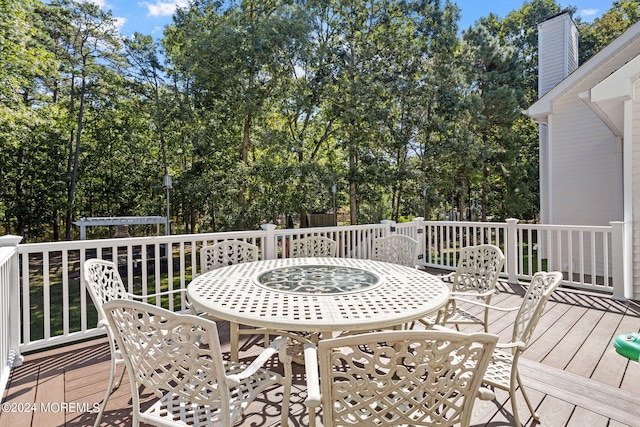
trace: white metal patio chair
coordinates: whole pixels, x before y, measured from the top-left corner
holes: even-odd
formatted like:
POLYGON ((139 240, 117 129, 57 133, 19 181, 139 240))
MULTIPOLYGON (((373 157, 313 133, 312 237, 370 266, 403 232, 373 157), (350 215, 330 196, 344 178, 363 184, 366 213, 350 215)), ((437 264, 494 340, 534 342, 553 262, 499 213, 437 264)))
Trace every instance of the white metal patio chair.
POLYGON ((482 319, 458 307, 456 302, 461 298, 479 302, 486 305, 490 305, 491 299, 496 292, 496 285, 501 271, 505 262, 505 257, 503 253, 497 246, 491 245, 466 246, 460 250, 458 263, 455 271, 443 277, 449 277, 453 279, 452 286, 451 299, 445 307, 437 313, 420 321, 429 326, 434 324, 447 325, 455 325, 457 330, 460 324, 483 324, 484 331, 488 333, 489 309, 485 307, 482 319))
POLYGON ((231 426, 237 423, 247 407, 261 393, 277 386, 283 386, 283 396, 281 410, 281 424, 287 426, 291 386, 291 360, 286 354, 286 338, 279 337, 249 365, 223 360, 216 323, 198 316, 176 313, 156 306, 128 300, 114 300, 104 304, 106 315, 124 359, 131 384, 133 413, 133 425, 138 426, 141 422, 162 426, 231 426), (262 367, 278 352, 284 367, 284 376, 262 367), (140 404, 140 394, 143 389, 158 397, 151 406, 143 411, 140 404))
POLYGON ((124 285, 115 263, 110 261, 99 259, 92 259, 85 261, 83 268, 85 284, 98 314, 98 326, 106 329, 108 341, 110 346, 111 360, 110 376, 105 397, 101 404, 94 426, 98 427, 110 395, 120 386, 124 373, 123 369, 119 380, 114 383, 117 366, 123 364, 122 354, 116 344, 114 334, 106 320, 103 306, 106 302, 116 299, 137 299, 144 300, 155 297, 168 296, 180 293, 186 299, 186 294, 184 289, 169 291, 141 296, 129 293, 124 285))
POLYGON ((226 266, 255 261, 258 261, 258 247, 252 244, 238 240, 226 240, 212 245, 204 246, 200 249, 200 264, 202 273, 226 266))
POLYGON ((484 333, 467 334, 449 330, 375 332, 320 341, 317 346, 310 344, 305 345, 306 376, 308 387, 309 426, 314 427, 316 423, 316 407, 322 406, 322 423, 324 427, 353 425, 380 426, 468 426, 475 398, 490 400, 494 398, 494 392, 481 387, 482 378, 498 338, 497 336, 484 333))
POLYGON ((518 371, 518 361, 520 357, 529 346, 529 341, 534 331, 548 301, 562 281, 562 272, 536 272, 533 277, 524 296, 520 307, 504 308, 487 305, 486 308, 504 311, 518 311, 514 324, 512 338, 509 343, 498 343, 485 374, 483 384, 509 391, 515 425, 519 427, 521 425, 517 410, 516 388, 519 388, 534 419, 539 422, 539 416, 535 411, 526 393, 518 371))
MULTIPOLYGON (((204 246, 200 249, 200 258, 201 274, 218 268, 259 260, 258 259, 259 248, 255 245, 239 240, 226 240, 212 245, 204 246)), ((256 328, 240 328, 240 325, 234 322, 229 322, 230 334, 230 338, 232 345, 232 349, 237 349, 240 335, 257 335, 252 331, 256 328)), ((232 360, 237 361, 239 356, 237 351, 232 351, 232 360)), ((268 346, 269 335, 265 333, 265 347, 268 346)), ((213 320, 219 320, 210 316, 206 316, 213 320)))
POLYGON ((409 236, 399 235, 390 235, 392 236, 381 237, 374 240, 372 244, 372 251, 370 259, 377 261, 393 263, 410 267, 415 267, 417 263, 418 242, 409 236))
POLYGON ((289 253, 289 258, 314 257, 337 257, 337 242, 329 238, 321 236, 310 236, 303 238, 290 240, 289 253))
MULTIPOLYGON (((289 258, 316 257, 337 257, 337 243, 335 240, 321 236, 309 236, 304 238, 292 239, 289 246, 289 258)), ((294 340, 294 347, 291 351, 295 363, 300 364, 304 363, 302 349, 304 340, 300 341, 294 340)), ((305 334, 305 333, 299 334, 306 339, 316 342, 318 338, 318 334, 314 333, 305 334)))

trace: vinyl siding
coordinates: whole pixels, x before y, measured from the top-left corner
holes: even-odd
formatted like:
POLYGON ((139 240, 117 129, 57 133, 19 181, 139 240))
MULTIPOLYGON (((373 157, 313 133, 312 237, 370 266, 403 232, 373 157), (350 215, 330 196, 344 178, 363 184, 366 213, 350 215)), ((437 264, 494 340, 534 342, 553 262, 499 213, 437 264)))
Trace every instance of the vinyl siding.
POLYGON ((546 93, 566 77, 564 34, 564 25, 550 25, 541 29, 539 36, 539 73, 538 96, 540 97, 546 93))
POLYGON ((622 168, 621 145, 614 135, 583 101, 578 98, 579 89, 568 93, 554 104, 551 156, 552 160, 552 204, 551 221, 556 224, 597 225, 608 225, 610 221, 618 221, 623 219, 622 186, 622 168))
POLYGON ((578 66, 578 30, 568 14, 564 14, 544 22, 538 26, 539 60, 539 69, 538 92, 539 98, 545 94, 575 70, 578 66))
POLYGON ((578 31, 576 27, 572 25, 569 30, 570 33, 567 46, 568 50, 567 54, 568 62, 568 74, 570 74, 577 69, 579 65, 578 62, 578 31))
MULTIPOLYGON (((621 143, 608 128, 578 96, 582 89, 579 84, 574 91, 569 92, 555 102, 553 108, 553 121, 549 129, 551 133, 550 155, 551 159, 551 180, 550 184, 551 200, 550 222, 554 224, 589 225, 608 225, 612 221, 622 220, 623 216, 622 160, 621 143)), ((574 273, 578 273, 579 258, 578 249, 580 243, 576 234, 573 238, 573 257, 574 273)), ((587 246, 583 247, 585 266, 591 265, 591 254, 587 246)), ((603 274, 604 267, 600 262, 595 266, 598 275, 603 274)), ((569 265, 552 265, 551 268, 567 271, 569 265)), ((563 253, 563 259, 567 259, 568 253, 563 253)))

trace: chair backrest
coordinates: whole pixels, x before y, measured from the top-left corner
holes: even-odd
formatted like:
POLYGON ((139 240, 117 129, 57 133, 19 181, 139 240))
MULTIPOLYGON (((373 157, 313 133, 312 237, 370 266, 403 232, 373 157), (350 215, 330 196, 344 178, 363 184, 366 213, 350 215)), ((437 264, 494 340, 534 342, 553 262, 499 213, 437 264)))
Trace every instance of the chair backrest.
MULTIPOLYGON (((125 361, 132 388, 133 410, 140 412, 139 392, 141 385, 158 397, 169 393, 181 397, 196 405, 209 405, 213 402, 220 402, 222 425, 231 425, 230 396, 216 324, 209 320, 191 315, 183 315, 152 305, 132 300, 114 300, 104 304, 107 321, 115 332, 116 341, 125 361)), ((234 410, 241 411, 241 407, 234 410)))
POLYGON ((114 299, 130 299, 117 268, 116 264, 110 261, 99 259, 91 259, 84 262, 84 278, 87 289, 98 313, 99 320, 105 319, 105 314, 103 308, 105 303, 114 299))
POLYGON ((333 257, 337 256, 337 242, 329 238, 321 236, 311 236, 303 238, 290 240, 289 253, 289 258, 314 257, 333 257))
POLYGON ((562 280, 562 272, 539 272, 535 273, 527 290, 524 296, 521 307, 516 317, 512 338, 513 341, 520 341, 527 345, 543 312, 546 305, 552 294, 560 284, 562 280))
POLYGON ((318 348, 323 423, 324 427, 337 425, 416 426, 449 426, 459 424, 468 427, 472 408, 498 337, 484 333, 466 334, 453 331, 409 330, 367 333, 320 341, 318 348))
POLYGON ((371 260, 382 261, 411 267, 415 267, 417 263, 418 242, 409 236, 399 235, 390 235, 392 236, 381 237, 374 240, 372 246, 371 260))
POLYGON ((243 241, 235 240, 227 240, 209 246, 205 246, 200 249, 200 264, 202 273, 226 266, 248 262, 258 261, 258 247, 252 244, 243 241))
POLYGON ((499 275, 505 263, 505 257, 502 251, 497 246, 491 245, 479 245, 464 247, 460 250, 459 259, 454 277, 452 290, 455 292, 476 292, 481 293, 490 291, 495 289, 499 275))

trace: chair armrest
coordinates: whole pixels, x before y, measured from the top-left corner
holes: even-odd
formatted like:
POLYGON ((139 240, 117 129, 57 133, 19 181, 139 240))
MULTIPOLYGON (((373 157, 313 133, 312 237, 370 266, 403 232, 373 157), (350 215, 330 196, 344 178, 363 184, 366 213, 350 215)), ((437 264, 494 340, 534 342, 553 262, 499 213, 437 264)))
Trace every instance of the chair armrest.
MULTIPOLYGON (((310 408, 315 408, 320 405, 321 397, 319 386, 318 358, 317 353, 317 347, 313 344, 305 344, 304 347, 305 369, 307 386, 307 397, 305 401, 305 405, 310 408)), ((315 416, 315 411, 313 413, 315 416)))
POLYGON ((524 342, 520 341, 515 341, 517 342, 503 343, 497 343, 496 346, 497 349, 510 349, 515 348, 522 351, 526 349, 526 345, 524 342))
POLYGON ((141 295, 129 293, 126 294, 131 298, 134 299, 142 300, 155 297, 169 295, 179 293, 185 293, 187 289, 177 289, 175 290, 165 291, 157 293, 149 294, 145 295, 141 295))
POLYGON ((437 324, 433 324, 435 325, 432 325, 432 330, 446 332, 456 332, 456 331, 452 329, 442 325, 437 324))
POLYGON ((263 367, 270 358, 279 351, 280 347, 287 344, 287 337, 278 337, 257 357, 256 357, 250 365, 240 373, 228 376, 227 379, 230 385, 237 386, 241 383, 241 381, 254 375, 259 369, 263 367))
POLYGON ((471 292, 473 293, 467 292, 463 292, 453 291, 449 294, 453 297, 457 297, 458 296, 463 297, 476 298, 480 298, 490 296, 496 294, 496 289, 493 289, 486 292, 471 292))
POLYGON ((478 301, 466 299, 465 298, 453 297, 456 301, 463 302, 495 310, 507 312, 519 310, 521 308, 520 306, 514 307, 505 308, 487 304, 478 301))
POLYGON ((477 397, 481 400, 485 400, 487 401, 495 399, 495 393, 491 390, 485 387, 480 387, 478 391, 477 397))

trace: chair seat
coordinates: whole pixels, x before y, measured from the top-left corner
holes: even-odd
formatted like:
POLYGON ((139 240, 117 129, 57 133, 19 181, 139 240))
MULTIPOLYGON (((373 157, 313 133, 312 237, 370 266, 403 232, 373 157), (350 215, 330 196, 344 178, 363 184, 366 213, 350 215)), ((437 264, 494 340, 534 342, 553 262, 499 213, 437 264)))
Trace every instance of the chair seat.
MULTIPOLYGON (((221 415, 221 405, 220 396, 211 395, 207 397, 211 405, 199 405, 176 393, 166 393, 141 416, 142 420, 161 424, 171 420, 171 425, 198 426, 209 427, 222 426, 221 415)), ((279 385, 281 376, 264 368, 260 368, 249 378, 240 383, 236 389, 237 393, 230 395, 231 419, 232 424, 236 423, 244 410, 252 402, 256 395, 273 386, 279 385)), ((241 363, 225 361, 225 367, 228 375, 240 374, 246 369, 248 365, 241 363)))
MULTIPOLYGON (((459 308, 456 308, 452 314, 447 317, 446 323, 457 324, 484 324, 483 320, 473 315, 466 311, 459 308)), ((438 319, 439 313, 436 312, 423 318, 424 321, 432 325, 439 323, 438 319)))
POLYGON ((513 354, 509 352, 497 349, 495 349, 484 376, 483 383, 487 385, 504 389, 509 389, 514 358, 513 354))

